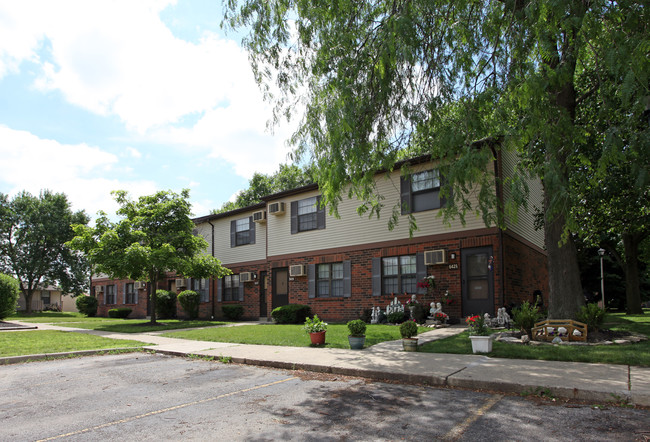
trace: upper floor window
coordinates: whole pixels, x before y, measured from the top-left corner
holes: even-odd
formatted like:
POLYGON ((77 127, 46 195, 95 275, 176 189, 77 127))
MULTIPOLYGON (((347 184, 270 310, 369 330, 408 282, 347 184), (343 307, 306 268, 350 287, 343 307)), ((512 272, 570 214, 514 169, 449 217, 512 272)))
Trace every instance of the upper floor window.
POLYGON ((127 304, 135 304, 136 295, 135 294, 134 283, 126 283, 125 286, 125 298, 124 303, 127 304))
POLYGON ((107 285, 105 288, 105 304, 116 304, 116 294, 115 285, 107 285))
POLYGON ((325 208, 320 206, 320 197, 311 197, 297 201, 291 202, 291 230, 292 234, 300 232, 325 228, 325 208))
POLYGON ((417 281, 417 276, 416 255, 405 255, 407 256, 389 257, 382 258, 382 292, 385 294, 412 293, 416 293, 417 281))
POLYGON ((444 198, 440 197, 441 180, 439 172, 436 168, 412 174, 409 178, 401 177, 401 198, 402 214, 438 209, 444 204, 444 198))
POLYGON ((231 247, 235 247, 250 244, 255 244, 255 224, 252 217, 248 217, 231 221, 231 247))
POLYGON ((316 297, 339 297, 343 296, 343 284, 344 272, 343 263, 333 263, 331 264, 319 264, 317 267, 317 290, 316 297))

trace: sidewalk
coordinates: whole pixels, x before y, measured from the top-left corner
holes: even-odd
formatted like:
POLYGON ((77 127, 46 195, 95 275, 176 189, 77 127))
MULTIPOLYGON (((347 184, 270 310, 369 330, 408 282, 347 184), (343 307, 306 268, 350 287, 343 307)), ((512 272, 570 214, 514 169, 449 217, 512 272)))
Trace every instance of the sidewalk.
MULTIPOLYGON (((389 341, 361 350, 302 347, 287 347, 196 341, 162 337, 157 332, 137 334, 115 333, 38 324, 38 329, 73 331, 117 339, 128 339, 154 344, 143 348, 165 354, 183 356, 191 354, 200 356, 229 357, 236 363, 288 369, 294 369, 370 378, 377 380, 395 380, 404 382, 472 389, 481 389, 511 393, 526 393, 535 394, 543 390, 556 397, 603 403, 611 402, 650 406, 650 368, 621 365, 490 358, 486 356, 421 353, 410 353, 402 351, 400 341, 389 341)), ((452 327, 433 330, 419 335, 420 343, 443 338, 463 331, 465 327, 452 327)))

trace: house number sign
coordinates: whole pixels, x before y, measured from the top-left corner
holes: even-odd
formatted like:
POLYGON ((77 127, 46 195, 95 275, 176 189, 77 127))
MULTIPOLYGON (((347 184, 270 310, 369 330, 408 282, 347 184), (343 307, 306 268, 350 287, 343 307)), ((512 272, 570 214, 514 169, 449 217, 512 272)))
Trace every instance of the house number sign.
POLYGON ((451 270, 455 270, 459 268, 458 264, 449 264, 448 267, 451 270))

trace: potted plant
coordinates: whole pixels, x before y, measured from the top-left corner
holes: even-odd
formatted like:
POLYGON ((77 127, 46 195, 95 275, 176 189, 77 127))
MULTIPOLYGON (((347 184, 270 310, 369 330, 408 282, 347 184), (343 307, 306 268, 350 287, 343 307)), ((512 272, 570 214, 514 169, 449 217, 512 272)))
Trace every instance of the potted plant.
POLYGON ((314 345, 325 345, 325 338, 327 323, 323 322, 316 314, 313 318, 307 318, 305 322, 304 329, 310 335, 311 343, 314 345))
POLYGON ((415 321, 410 320, 405 322, 400 325, 400 333, 403 339, 402 338, 403 347, 404 351, 417 352, 418 339, 416 336, 418 332, 418 328, 415 321))
POLYGON ((473 353, 488 353, 492 351, 492 340, 491 331, 485 323, 484 315, 476 315, 466 318, 466 322, 468 326, 469 336, 472 343, 472 347, 473 353))
POLYGON ((349 334, 348 338, 351 349, 361 349, 364 347, 365 341, 366 323, 360 319, 348 321, 347 325, 350 334, 349 334))

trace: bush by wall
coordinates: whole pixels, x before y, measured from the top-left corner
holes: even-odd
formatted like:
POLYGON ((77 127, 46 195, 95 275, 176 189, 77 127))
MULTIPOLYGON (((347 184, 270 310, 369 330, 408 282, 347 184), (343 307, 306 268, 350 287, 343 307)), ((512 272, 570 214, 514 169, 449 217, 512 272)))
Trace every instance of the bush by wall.
POLYGON ((524 301, 520 306, 513 309, 513 323, 523 331, 530 337, 532 338, 532 329, 535 323, 541 319, 541 314, 539 313, 539 309, 536 304, 531 304, 527 301, 524 301))
POLYGON ((244 307, 241 305, 223 305, 222 308, 223 313, 226 319, 233 321, 237 321, 243 316, 244 312, 244 307))
POLYGON ((278 307, 272 311, 271 315, 274 321, 279 324, 301 324, 305 322, 306 318, 312 316, 311 307, 306 305, 298 304, 289 304, 287 305, 278 307))
POLYGON ((413 312, 413 316, 415 320, 418 324, 424 324, 426 321, 427 317, 429 313, 429 309, 428 311, 423 304, 417 303, 414 307, 413 312))
POLYGON ((176 293, 165 290, 156 290, 156 314, 158 318, 163 319, 170 319, 176 317, 176 293))
POLYGON ((200 298, 198 293, 190 290, 186 290, 178 294, 177 298, 182 307, 191 320, 198 318, 199 310, 200 298))
POLYGON ((128 316, 132 311, 132 309, 127 307, 122 307, 118 308, 110 309, 108 311, 108 316, 112 318, 127 318, 128 316))
POLYGON ((389 323, 398 324, 402 323, 404 321, 408 318, 405 314, 404 312, 396 311, 398 312, 393 312, 387 315, 387 320, 389 323))
POLYGON ((20 292, 20 286, 17 280, 9 275, 0 274, 0 320, 1 320, 15 313, 20 292))
POLYGON ((98 306, 98 301, 96 297, 86 296, 82 295, 77 297, 75 303, 77 308, 80 313, 84 314, 89 317, 95 317, 97 312, 98 306))

